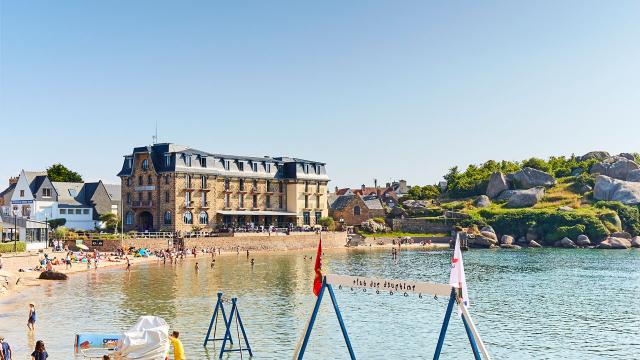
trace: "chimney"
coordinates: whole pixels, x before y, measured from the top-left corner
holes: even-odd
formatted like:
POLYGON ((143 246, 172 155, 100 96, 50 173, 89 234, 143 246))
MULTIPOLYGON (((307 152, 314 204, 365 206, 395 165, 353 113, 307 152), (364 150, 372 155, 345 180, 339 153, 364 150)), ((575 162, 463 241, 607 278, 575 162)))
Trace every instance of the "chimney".
POLYGON ((374 188, 376 188, 377 190, 378 186, 377 179, 374 178, 374 188))
POLYGON ((364 184, 362 184, 361 187, 362 195, 366 195, 363 193, 365 192, 365 188, 366 188, 364 184))
POLYGON ((17 184, 18 180, 18 177, 10 177, 9 180, 9 185, 12 185, 17 184))
POLYGON ((335 186, 335 194, 337 194, 339 189, 338 186, 335 186))

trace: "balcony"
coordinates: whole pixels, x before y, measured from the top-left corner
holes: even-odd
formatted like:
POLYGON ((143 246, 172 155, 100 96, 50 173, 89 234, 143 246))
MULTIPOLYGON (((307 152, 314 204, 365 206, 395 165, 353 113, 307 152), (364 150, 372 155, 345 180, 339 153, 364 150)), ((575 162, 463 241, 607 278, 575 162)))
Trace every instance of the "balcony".
POLYGON ((131 203, 131 207, 134 208, 152 208, 153 206, 153 201, 149 201, 151 200, 147 201, 134 201, 131 203))

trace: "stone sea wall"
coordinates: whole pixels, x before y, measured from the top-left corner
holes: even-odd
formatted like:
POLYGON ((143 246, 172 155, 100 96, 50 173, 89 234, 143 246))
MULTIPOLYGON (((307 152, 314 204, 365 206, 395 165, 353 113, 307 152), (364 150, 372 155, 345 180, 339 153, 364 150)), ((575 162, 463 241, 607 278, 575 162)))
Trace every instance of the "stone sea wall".
POLYGON ((412 233, 425 233, 429 234, 444 233, 450 233, 452 229, 452 225, 443 223, 445 222, 426 220, 428 219, 410 218, 405 218, 403 219, 393 219, 392 223, 392 227, 393 231, 412 233))
MULTIPOLYGON (((238 247, 242 250, 267 250, 271 251, 284 250, 295 250, 317 248, 319 235, 311 233, 303 234, 281 235, 273 235, 257 234, 253 236, 246 234, 234 237, 222 237, 188 238, 183 239, 185 248, 219 248, 223 250, 233 250, 238 247)), ((83 240, 83 244, 91 250, 95 249, 110 252, 122 247, 127 248, 131 247, 142 248, 147 248, 151 250, 159 250, 171 247, 178 241, 171 238, 136 238, 120 240, 83 240)), ((344 247, 348 238, 346 232, 323 232, 322 236, 324 248, 344 247)), ((66 241, 66 245, 73 247, 77 242, 74 241, 66 241)))

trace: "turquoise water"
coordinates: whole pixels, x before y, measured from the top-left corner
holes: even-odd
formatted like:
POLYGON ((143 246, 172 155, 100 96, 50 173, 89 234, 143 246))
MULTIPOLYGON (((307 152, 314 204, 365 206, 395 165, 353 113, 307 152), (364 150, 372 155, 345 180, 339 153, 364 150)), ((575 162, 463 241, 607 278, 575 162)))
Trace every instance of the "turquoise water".
MULTIPOLYGON (((78 332, 119 332, 131 326, 139 315, 151 314, 161 316, 175 329, 180 330, 189 359, 217 359, 217 351, 211 346, 207 353, 202 346, 217 290, 240 298, 240 309, 256 359, 290 359, 315 300, 311 290, 313 279, 313 261, 303 257, 314 253, 291 252, 285 254, 251 255, 257 260, 253 269, 244 255, 217 257, 215 268, 210 270, 208 260, 200 259, 201 271, 196 275, 193 260, 186 260, 176 266, 153 263, 136 266, 130 274, 117 268, 73 275, 67 282, 36 289, 11 302, 0 305, 0 331, 14 347, 20 359, 27 358, 29 344, 38 339, 44 339, 52 359, 71 359, 74 334, 78 332), (38 326, 34 337, 29 337, 26 330, 26 300, 38 301, 38 326)), ((465 267, 470 290, 471 312, 493 359, 640 359, 640 251, 533 249, 520 251, 476 250, 465 253, 465 267)), ((335 291, 357 356, 362 359, 432 359, 447 299, 441 298, 381 294, 345 289, 335 291)), ((324 262, 326 271, 332 273, 438 282, 448 282, 450 251, 403 251, 396 262, 387 251, 355 250, 347 252, 326 252, 324 262)), ((307 359, 344 359, 349 358, 328 296, 320 312, 307 353, 307 359)), ((453 315, 442 355, 443 359, 473 359, 460 318, 453 315)), ((236 353, 224 358, 235 359, 241 357, 236 353)))

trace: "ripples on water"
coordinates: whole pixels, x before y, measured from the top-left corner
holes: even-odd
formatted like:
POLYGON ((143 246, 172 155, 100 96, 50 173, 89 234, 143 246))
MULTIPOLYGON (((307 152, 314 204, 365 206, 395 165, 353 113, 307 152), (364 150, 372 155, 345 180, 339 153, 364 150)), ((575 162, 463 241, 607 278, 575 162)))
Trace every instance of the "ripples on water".
MULTIPOLYGON (((26 301, 33 299, 38 303, 37 339, 44 339, 52 359, 71 359, 74 334, 80 332, 120 332, 130 327, 140 315, 159 315, 179 331, 190 359, 218 359, 212 344, 206 352, 202 346, 217 291, 223 291, 226 297, 239 296, 239 306, 256 359, 290 359, 315 298, 311 292, 313 260, 303 258, 303 253, 293 252, 288 254, 253 255, 257 262, 253 270, 244 255, 217 257, 215 268, 211 271, 208 259, 200 259, 200 274, 194 272, 194 260, 187 260, 175 267, 156 263, 136 266, 130 274, 118 269, 108 269, 71 276, 67 282, 36 290, 1 307, 8 310, 0 315, 0 331, 14 347, 19 359, 27 359, 29 339, 26 329, 26 301)), ((484 341, 495 359, 636 359, 640 357, 640 300, 640 251, 610 251, 540 249, 517 251, 472 251, 464 254, 472 306, 471 310, 484 341)), ((447 300, 440 298, 364 293, 347 289, 335 290, 357 357, 364 359, 432 359, 447 300)), ((324 259, 325 270, 332 273, 440 282, 448 282, 450 252, 403 251, 396 262, 387 251, 355 250, 347 252, 327 252, 324 259)), ((336 318, 326 298, 313 331, 306 359, 348 359, 336 318)), ((444 359, 473 359, 461 321, 453 315, 442 355, 444 359)), ((237 353, 224 357, 239 358, 237 353)))

